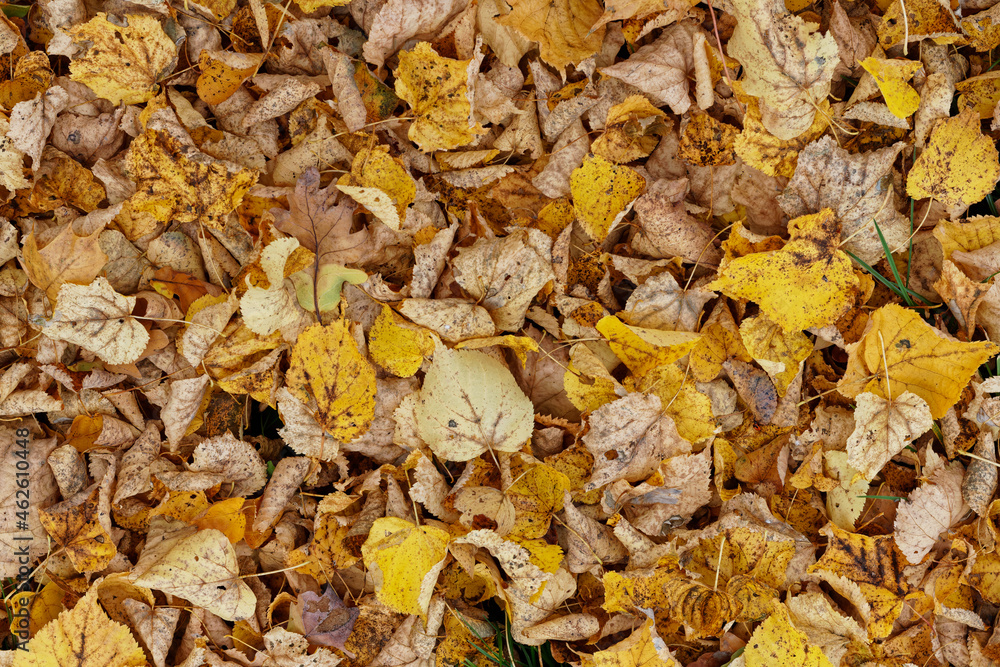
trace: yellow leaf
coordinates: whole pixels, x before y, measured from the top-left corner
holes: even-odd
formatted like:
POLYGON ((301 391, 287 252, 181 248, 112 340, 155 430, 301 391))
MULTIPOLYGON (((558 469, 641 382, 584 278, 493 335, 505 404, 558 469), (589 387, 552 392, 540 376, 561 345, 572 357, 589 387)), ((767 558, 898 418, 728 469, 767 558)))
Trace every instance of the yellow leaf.
POLYGON ((950 339, 922 320, 918 313, 895 304, 889 304, 872 313, 870 327, 865 337, 851 348, 846 372, 838 385, 839 392, 852 399, 862 392, 870 392, 880 397, 898 399, 906 392, 911 392, 926 401, 934 419, 940 419, 957 400, 978 367, 1000 351, 992 342, 961 342, 950 339))
POLYGON ((615 354, 637 377, 641 377, 654 368, 677 361, 690 352, 698 342, 701 335, 687 332, 658 330, 627 326, 614 316, 606 316, 598 322, 596 328, 608 341, 615 354))
POLYGON ((566 475, 550 466, 527 460, 524 456, 515 454, 512 458, 510 470, 514 482, 506 489, 505 494, 515 510, 514 525, 505 537, 511 540, 535 539, 543 537, 548 531, 552 514, 561 510, 563 506, 563 493, 571 488, 570 481, 566 475))
POLYGON ((959 115, 940 122, 935 126, 924 151, 916 160, 907 177, 907 195, 916 199, 933 198, 949 208, 969 206, 981 200, 992 191, 1000 176, 1000 161, 994 141, 981 133, 979 114, 970 109, 965 109, 959 115))
POLYGON ((961 20, 961 26, 969 38, 970 43, 977 51, 984 52, 989 51, 1000 45, 1000 8, 994 6, 961 20))
POLYGON ((989 119, 993 117, 993 110, 1000 99, 1000 72, 992 71, 966 79, 955 84, 955 91, 959 93, 958 104, 958 109, 972 108, 978 112, 980 119, 989 119))
POLYGON ((768 617, 754 632, 749 640, 744 653, 746 667, 834 667, 820 648, 811 644, 807 635, 794 627, 789 619, 786 611, 782 609, 768 617))
POLYGON ((757 302, 765 314, 788 333, 832 324, 851 309, 859 283, 848 256, 836 246, 840 238, 839 227, 831 209, 824 209, 818 213, 797 218, 788 223, 789 241, 778 251, 751 254, 734 260, 720 272, 719 277, 705 288, 720 291, 731 297, 744 298, 757 302))
POLYGON ((876 639, 888 636, 896 619, 902 610, 905 598, 909 597, 910 586, 906 581, 903 569, 907 564, 900 551, 896 548, 893 534, 873 537, 848 532, 830 524, 819 531, 830 539, 822 557, 814 564, 809 567, 808 572, 817 574, 827 580, 837 592, 851 599, 855 592, 861 595, 861 600, 851 600, 854 605, 862 604, 862 615, 867 623, 869 636, 876 639))
POLYGON ((798 373, 801 363, 812 353, 813 345, 809 337, 799 331, 784 332, 780 326, 763 316, 745 318, 739 328, 741 337, 748 352, 768 374, 772 378, 779 396, 784 396, 789 385, 798 373))
POLYGON ((962 37, 955 17, 950 7, 935 0, 894 0, 886 10, 877 29, 878 45, 887 50, 907 38, 910 42, 933 37, 938 44, 951 43, 962 37), (905 8, 906 16, 902 16, 905 8))
POLYGON ((125 15, 120 25, 109 21, 105 13, 101 12, 89 22, 66 30, 75 41, 88 44, 83 53, 73 58, 70 64, 70 79, 86 85, 98 95, 116 104, 140 104, 154 97, 158 82, 171 73, 176 63, 177 47, 163 29, 155 16, 140 14, 125 15))
POLYGON ((468 77, 469 60, 460 61, 440 56, 427 42, 420 42, 412 50, 400 52, 395 85, 396 94, 411 105, 415 117, 408 131, 408 137, 418 145, 422 151, 448 150, 469 144, 483 131, 481 126, 471 119, 472 106, 469 100, 468 77))
POLYGON ((77 283, 88 284, 96 278, 109 258, 100 248, 100 229, 89 236, 77 236, 73 231, 73 225, 67 225, 40 250, 34 232, 24 238, 23 249, 24 268, 29 278, 34 285, 45 291, 50 300, 55 300, 62 285, 68 283, 77 283))
POLYGON ((98 586, 93 584, 73 609, 61 612, 57 618, 42 628, 28 644, 27 651, 15 651, 12 665, 19 667, 140 667, 147 665, 145 653, 136 641, 127 626, 111 620, 98 603, 98 586))
POLYGON ((945 260, 949 260, 955 251, 970 252, 984 248, 1000 241, 1000 217, 978 216, 956 221, 942 220, 933 228, 933 235, 941 245, 945 260))
POLYGON ((736 164, 735 144, 736 139, 741 131, 734 126, 720 121, 705 112, 693 112, 680 137, 678 156, 689 163, 701 166, 718 166, 736 164))
POLYGON ((659 134, 665 126, 654 121, 664 118, 667 114, 654 106, 643 95, 633 95, 612 107, 608 112, 604 132, 591 146, 591 150, 594 154, 619 164, 635 161, 649 156, 656 147, 660 139, 659 134))
POLYGON ((451 350, 439 344, 435 351, 432 366, 425 376, 415 411, 417 430, 420 437, 438 457, 452 461, 466 461, 486 452, 514 452, 520 450, 531 435, 534 422, 533 404, 519 387, 508 369, 496 359, 475 350, 451 350))
POLYGON ((919 69, 923 67, 922 63, 918 61, 898 59, 885 59, 869 57, 860 63, 863 68, 872 75, 880 90, 890 111, 899 118, 907 118, 916 111, 920 103, 920 95, 907 83, 919 69))
POLYGON ((599 651, 590 656, 584 655, 582 664, 586 667, 680 667, 667 646, 657 635, 653 619, 647 619, 640 627, 633 631, 629 637, 605 650, 599 651))
POLYGON ((249 77, 257 71, 262 59, 261 54, 246 54, 229 51, 213 51, 203 50, 199 56, 199 67, 201 71, 196 83, 196 88, 199 98, 209 104, 220 104, 233 95, 249 77))
POLYGON ((117 552, 109 533, 99 521, 98 502, 99 487, 94 487, 93 491, 81 501, 69 500, 39 511, 39 519, 46 531, 65 551, 74 567, 81 572, 93 572, 105 569, 117 552))
POLYGON ((409 172, 399 159, 389 155, 388 146, 380 145, 370 150, 364 149, 358 152, 353 161, 350 173, 340 179, 337 186, 367 208, 389 227, 398 230, 406 215, 407 208, 414 202, 416 194, 416 184, 409 172), (369 200, 360 199, 351 191, 344 190, 344 186, 359 186, 369 189, 376 189, 390 200, 381 205, 381 211, 371 207, 369 200))
POLYGON ((191 522, 200 529, 216 529, 223 533, 234 545, 243 539, 247 523, 246 515, 243 511, 244 497, 235 497, 214 503, 191 522))
MULTIPOLYGON (((734 141, 735 152, 744 162, 770 176, 782 176, 790 178, 794 175, 799 152, 825 132, 830 122, 831 113, 828 100, 824 99, 818 104, 819 110, 815 115, 811 125, 801 134, 791 139, 785 140, 779 138, 768 131, 762 121, 757 98, 749 98, 742 131, 734 141)), ((740 82, 734 82, 734 86, 739 86, 740 82)))
POLYGON ((589 156, 584 160, 583 165, 572 172, 570 179, 570 185, 575 210, 581 226, 591 238, 600 243, 604 241, 610 232, 627 212, 631 204, 645 189, 646 182, 644 178, 629 167, 617 165, 599 156, 589 156))
POLYGON ((17 61, 13 74, 13 78, 0 82, 0 104, 7 109, 12 109, 17 103, 34 99, 38 93, 42 93, 49 88, 54 77, 47 54, 41 51, 32 51, 17 61))
POLYGON ((296 4, 300 7, 305 14, 310 14, 322 8, 339 7, 349 4, 351 0, 296 0, 296 4))
POLYGON ((833 524, 845 530, 853 531, 856 521, 864 508, 866 501, 864 497, 869 487, 869 482, 848 461, 848 454, 842 451, 829 451, 824 454, 825 473, 827 478, 837 480, 837 484, 827 491, 826 502, 827 513, 833 524))
POLYGON ((411 377, 418 371, 424 359, 434 353, 434 341, 431 335, 424 329, 399 323, 391 308, 383 306, 382 311, 369 331, 369 352, 373 361, 398 377, 411 377))
POLYGON ((686 377, 685 372, 675 364, 666 364, 657 367, 645 374, 637 387, 639 391, 653 393, 660 397, 664 413, 671 416, 681 437, 693 443, 698 443, 711 437, 716 431, 716 422, 712 409, 711 399, 697 389, 692 377, 686 377))
POLYGON ((514 29, 528 39, 539 43, 541 58, 561 72, 570 64, 577 64, 598 52, 603 42, 605 31, 604 25, 595 26, 604 11, 599 0, 514 0, 509 3, 513 10, 505 16, 497 19, 497 23, 514 29))
POLYGON ((450 535, 442 529, 428 526, 417 526, 407 521, 394 517, 383 517, 375 521, 366 540, 361 549, 365 565, 374 581, 378 599, 384 604, 397 611, 406 614, 415 614, 425 618, 438 576, 443 567, 450 535))
POLYGON ((137 185, 136 192, 129 201, 134 210, 148 213, 161 222, 199 222, 217 229, 223 229, 230 213, 239 205, 245 194, 257 179, 256 171, 228 162, 214 159, 202 153, 190 142, 190 138, 172 131, 170 126, 157 124, 155 117, 147 127, 146 131, 134 140, 126 157, 126 164, 137 185))
POLYGON ((286 379, 289 389, 296 398, 306 404, 314 396, 318 407, 315 419, 328 433, 341 442, 349 442, 367 431, 374 416, 376 383, 374 369, 361 353, 345 321, 336 321, 326 327, 319 324, 311 326, 300 334, 293 349, 286 379))

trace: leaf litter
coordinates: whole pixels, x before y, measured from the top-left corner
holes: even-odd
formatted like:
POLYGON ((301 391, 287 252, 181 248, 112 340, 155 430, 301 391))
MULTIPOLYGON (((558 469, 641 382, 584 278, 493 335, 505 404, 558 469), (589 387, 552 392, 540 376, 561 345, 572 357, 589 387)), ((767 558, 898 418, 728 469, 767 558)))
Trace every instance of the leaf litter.
POLYGON ((576 667, 976 666, 997 664, 1000 364, 1000 218, 997 213, 1000 31, 993 0, 653 2, 649 0, 158 0, 152 2, 5 4, 0 22, 0 445, 0 574, 8 613, 0 621, 6 665, 457 667, 569 665, 576 667))

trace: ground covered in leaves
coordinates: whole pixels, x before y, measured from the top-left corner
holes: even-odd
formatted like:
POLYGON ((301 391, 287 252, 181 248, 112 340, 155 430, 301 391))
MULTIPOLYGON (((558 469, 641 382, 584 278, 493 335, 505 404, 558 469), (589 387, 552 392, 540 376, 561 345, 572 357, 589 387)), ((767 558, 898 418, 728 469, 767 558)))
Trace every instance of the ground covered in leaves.
POLYGON ((605 0, 44 0, 0 7, 0 569, 6 610, 0 666, 538 667, 982 666, 1000 664, 1000 509, 996 439, 1000 430, 1000 219, 995 208, 1000 122, 1000 3, 932 0, 605 0))

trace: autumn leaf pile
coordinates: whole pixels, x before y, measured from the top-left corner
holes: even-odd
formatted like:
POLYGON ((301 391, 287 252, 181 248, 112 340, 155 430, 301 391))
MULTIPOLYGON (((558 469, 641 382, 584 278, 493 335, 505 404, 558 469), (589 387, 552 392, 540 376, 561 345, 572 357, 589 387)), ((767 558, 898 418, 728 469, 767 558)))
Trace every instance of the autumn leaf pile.
POLYGON ((238 0, 40 0, 29 7, 3 4, 0 31, 0 569, 5 605, 0 666, 499 667, 564 663, 573 667, 931 667, 1000 665, 1000 507, 996 442, 1000 429, 1000 224, 993 193, 1000 176, 1000 5, 991 0, 716 0, 238 0))

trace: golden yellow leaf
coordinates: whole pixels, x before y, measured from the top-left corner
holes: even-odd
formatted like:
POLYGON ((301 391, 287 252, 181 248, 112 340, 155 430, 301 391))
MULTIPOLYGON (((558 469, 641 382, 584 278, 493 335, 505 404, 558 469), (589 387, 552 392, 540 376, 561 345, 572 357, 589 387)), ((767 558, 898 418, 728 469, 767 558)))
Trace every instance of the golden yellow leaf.
POLYGON ((1000 241, 1000 217, 982 216, 977 216, 957 221, 942 220, 933 228, 933 235, 940 243, 944 255, 943 260, 949 260, 955 251, 970 252, 984 248, 1000 241))
POLYGON ((257 179, 256 171, 228 162, 214 159, 198 151, 187 136, 179 133, 168 123, 159 123, 153 118, 143 133, 132 142, 125 161, 137 185, 137 191, 129 201, 134 210, 150 214, 160 222, 198 222, 222 230, 230 213, 239 205, 245 194, 257 179))
POLYGON ((294 396, 304 403, 314 398, 318 407, 315 419, 328 433, 341 442, 349 442, 367 431, 374 417, 375 403, 375 372, 366 358, 362 356, 347 324, 343 321, 336 321, 327 326, 317 324, 309 327, 299 335, 292 352, 289 370, 286 375, 287 386, 294 396))
POLYGON ((656 147, 660 139, 659 135, 665 128, 665 123, 655 121, 666 117, 666 113, 655 107, 642 95, 633 95, 611 108, 608 112, 604 133, 592 143, 591 152, 610 161, 619 164, 635 161, 649 156, 656 147))
POLYGON ((739 329, 744 344, 748 352, 773 380, 779 396, 784 396, 789 385, 797 375, 802 361, 806 359, 812 351, 813 345, 809 337, 799 331, 787 332, 764 315, 744 319, 739 329))
POLYGON ((570 489, 570 480, 566 475, 550 466, 526 459, 524 456, 515 454, 512 458, 510 468, 511 476, 515 481, 506 489, 505 494, 515 511, 514 525, 504 538, 518 541, 541 538, 548 532, 551 515, 563 509, 563 493, 570 489))
POLYGON ((230 98, 250 76, 256 72, 262 60, 261 54, 246 54, 229 51, 213 51, 203 50, 199 56, 199 66, 200 72, 196 85, 199 98, 210 104, 219 104, 230 98))
POLYGON ((718 166, 736 164, 735 142, 741 131, 734 126, 721 122, 705 112, 693 112, 680 137, 678 156, 689 163, 701 166, 718 166))
POLYGON ((437 578, 443 567, 450 535, 442 529, 429 526, 418 526, 408 521, 394 517, 383 517, 375 521, 361 549, 365 565, 374 581, 378 599, 384 604, 401 613, 426 616, 437 578))
POLYGON ((840 238, 839 227, 831 210, 824 209, 818 213, 797 218, 788 224, 789 240, 782 249, 771 252, 755 253, 732 260, 706 288, 721 291, 729 297, 745 298, 757 302, 765 314, 788 333, 814 327, 821 327, 834 323, 852 307, 859 283, 849 258, 837 245, 840 238))
POLYGON ((699 443, 709 438, 716 433, 716 421, 712 409, 712 401, 707 395, 698 390, 692 377, 676 364, 659 365, 645 374, 637 386, 638 391, 653 393, 660 397, 664 413, 672 417, 679 435, 692 443, 699 443))
POLYGON ((116 104, 137 104, 149 101, 156 93, 157 84, 173 71, 177 57, 177 47, 163 29, 156 16, 144 14, 129 14, 124 16, 120 23, 112 23, 102 11, 94 19, 66 30, 75 41, 88 44, 83 53, 73 58, 70 64, 70 75, 73 80, 85 84, 99 96, 116 104))
POLYGON ((426 330, 411 325, 407 326, 398 321, 398 318, 388 306, 383 306, 382 310, 369 332, 369 352, 373 361, 398 377, 410 377, 418 371, 424 359, 434 353, 434 340, 426 330))
POLYGON ((603 242, 611 231, 627 212, 632 202, 645 190, 646 182, 644 178, 629 167, 617 165, 599 156, 589 156, 584 160, 583 165, 572 172, 570 179, 570 184, 573 201, 578 220, 586 233, 597 242, 603 242))
MULTIPOLYGON (((825 132, 830 123, 831 113, 828 100, 823 100, 818 104, 819 110, 815 115, 811 125, 799 135, 791 139, 783 140, 769 132, 762 121, 757 98, 748 98, 746 115, 744 119, 743 129, 734 141, 735 152, 744 162, 770 176, 782 176, 790 178, 794 175, 799 152, 825 132)), ((733 82, 738 87, 740 82, 733 82)))
POLYGON ((920 103, 920 97, 916 90, 907 83, 923 65, 918 61, 899 59, 886 59, 869 57, 860 63, 863 68, 872 75, 880 90, 890 111, 899 118, 907 118, 916 111, 920 103))
POLYGON ((615 354, 636 376, 641 377, 654 368, 658 366, 674 362, 691 352, 701 335, 688 332, 666 331, 627 326, 616 317, 607 315, 598 322, 596 328, 608 341, 615 354))
POLYGON ((241 497, 234 497, 214 503, 192 520, 192 523, 200 529, 216 529, 223 533, 233 545, 243 540, 247 521, 246 514, 242 511, 245 500, 241 497))
POLYGON ((406 217, 406 210, 414 201, 416 194, 416 184, 400 160, 389 155, 389 146, 381 145, 370 150, 364 149, 358 152, 353 161, 350 174, 346 174, 338 182, 338 188, 345 192, 344 186, 351 186, 377 190, 389 199, 388 205, 383 205, 381 211, 373 209, 369 202, 358 198, 352 191, 346 191, 357 201, 370 210, 384 223, 397 231, 406 217))
POLYGON ((907 177, 907 195, 917 199, 932 197, 950 209, 969 206, 981 200, 992 191, 1000 176, 1000 159, 993 140, 981 133, 979 114, 971 109, 965 109, 959 115, 940 122, 934 127, 925 149, 917 158, 907 177))
POLYGON ((301 8, 304 13, 309 14, 323 8, 344 6, 350 3, 350 0, 296 0, 296 4, 301 8))
POLYGON ((667 646, 657 635, 653 619, 646 619, 629 637, 606 649, 589 656, 584 655, 582 664, 586 667, 680 667, 667 646))
POLYGON ((868 608, 862 611, 870 638, 882 638, 888 636, 903 607, 905 599, 909 597, 910 587, 904 576, 905 559, 897 548, 892 534, 872 537, 848 532, 830 524, 820 531, 830 539, 824 555, 807 571, 823 576, 829 574, 834 576, 826 579, 838 593, 852 597, 855 590, 862 597, 854 604, 867 602, 868 608))
POLYGON ((605 32, 604 24, 596 25, 603 12, 603 8, 598 0, 512 0, 512 12, 496 21, 501 25, 512 28, 528 39, 539 43, 541 58, 561 72, 570 64, 577 64, 596 53, 601 47, 605 32))
POLYGON ((470 61, 442 57, 426 42, 420 42, 412 50, 401 52, 396 73, 395 91, 397 95, 411 105, 415 117, 408 131, 408 137, 418 145, 422 151, 448 150, 469 144, 483 131, 481 126, 471 119, 472 109, 468 93, 468 68, 470 61))
POLYGON ((57 618, 44 626, 28 644, 27 651, 15 651, 13 658, 14 667, 141 667, 147 664, 145 653, 136 641, 127 626, 111 620, 101 607, 98 598, 98 586, 94 584, 72 609, 61 612, 57 618))
POLYGON ((793 626, 785 610, 781 609, 776 613, 771 614, 752 634, 744 652, 745 667, 783 667, 787 666, 804 667, 835 667, 820 648, 811 644, 806 634, 793 626))
POLYGON ((470 350, 451 350, 438 343, 430 370, 426 374, 415 411, 417 433, 438 457, 453 461, 466 461, 489 451, 515 452, 521 449, 532 433, 534 409, 532 403, 519 387, 508 369, 495 359, 481 352, 470 350))
POLYGON ((949 7, 934 0, 893 0, 886 10, 877 29, 878 45, 887 50, 897 44, 902 43, 905 37, 910 42, 934 37, 936 43, 951 43, 962 37, 954 14, 949 7), (905 8, 906 17, 902 16, 905 8))
POLYGON ((990 51, 1000 44, 1000 8, 994 6, 985 10, 962 19, 961 25, 971 44, 977 51, 982 52, 990 51))
POLYGON ((11 110, 17 103, 34 99, 37 94, 48 89, 54 77, 47 54, 40 51, 32 51, 17 61, 13 74, 11 79, 0 82, 0 105, 11 110))
POLYGON ((852 399, 862 392, 870 392, 880 397, 898 399, 907 391, 925 400, 934 419, 940 419, 957 400, 978 367, 1000 351, 992 342, 960 342, 949 338, 923 321, 918 313, 895 304, 889 304, 874 312, 865 337, 851 348, 846 372, 838 384, 839 391, 852 399))
POLYGON ((46 531, 64 550, 75 568, 81 572, 95 572, 104 569, 115 555, 117 550, 111 536, 100 521, 98 506, 99 487, 95 486, 92 492, 80 501, 68 500, 48 508, 39 510, 39 520, 46 531))
POLYGON ((972 108, 977 111, 981 119, 989 119, 993 117, 993 111, 1000 98, 1000 71, 990 71, 977 76, 966 79, 955 84, 955 90, 959 93, 958 104, 958 109, 972 108))

